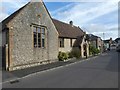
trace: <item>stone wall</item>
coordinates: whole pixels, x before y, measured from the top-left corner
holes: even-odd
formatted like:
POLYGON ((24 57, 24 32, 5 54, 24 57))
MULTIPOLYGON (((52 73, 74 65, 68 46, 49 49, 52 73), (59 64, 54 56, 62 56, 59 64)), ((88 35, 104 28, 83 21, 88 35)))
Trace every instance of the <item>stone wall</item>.
MULTIPOLYGON (((70 43, 70 39, 66 38, 64 38, 64 47, 59 47, 59 51, 64 52, 69 52, 74 48, 72 47, 71 47, 70 43)), ((76 40, 77 39, 72 39, 72 45, 74 45, 74 44, 76 40)))
POLYGON ((44 6, 41 2, 34 2, 30 3, 24 8, 19 13, 15 18, 10 21, 8 25, 9 29, 9 40, 10 40, 9 44, 10 58, 9 56, 10 63, 9 70, 12 70, 24 68, 34 66, 41 64, 41 62, 48 60, 50 60, 52 63, 52 60, 56 60, 57 59, 58 51, 58 34, 56 29, 49 15, 44 6), (45 44, 46 42, 45 48, 34 48, 33 45, 33 33, 32 24, 41 25, 43 25, 47 27, 46 31, 45 44), (38 18, 38 15, 41 15, 41 18, 38 18))
MULTIPOLYGON (((86 45, 87 56, 89 56, 89 45, 87 41, 85 42, 85 37, 86 39, 85 35, 84 37, 81 44, 80 43, 81 49, 78 47, 71 47, 70 43, 70 39, 66 38, 64 38, 64 47, 59 47, 59 51, 64 52, 68 52, 76 50, 74 51, 79 50, 80 50, 82 59, 84 56, 85 58, 84 54, 84 50, 85 51, 83 47, 85 45, 83 44, 87 44, 86 45)), ((72 44, 73 46, 76 41, 76 39, 72 39, 72 44)))
POLYGON ((2 69, 2 32, 0 32, 0 69, 2 69))
POLYGON ((84 36, 83 40, 81 44, 81 56, 82 58, 87 57, 85 56, 84 55, 84 51, 85 53, 84 46, 85 44, 86 46, 87 55, 88 57, 89 55, 89 43, 86 41, 85 40, 86 37, 84 36))
POLYGON ((97 48, 100 50, 102 50, 103 46, 102 48, 102 41, 99 37, 97 40, 97 48))

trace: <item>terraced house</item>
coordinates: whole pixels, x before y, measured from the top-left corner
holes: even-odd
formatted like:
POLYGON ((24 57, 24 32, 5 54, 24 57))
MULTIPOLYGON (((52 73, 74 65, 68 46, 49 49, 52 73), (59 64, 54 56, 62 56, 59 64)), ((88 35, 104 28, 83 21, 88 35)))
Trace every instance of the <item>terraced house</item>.
POLYGON ((78 27, 73 25, 73 21, 70 21, 69 24, 53 19, 53 22, 58 32, 59 36, 59 51, 64 52, 69 52, 73 51, 78 50, 80 51, 80 55, 81 57, 85 57, 87 53, 87 56, 89 56, 89 45, 87 39, 86 34, 78 25, 78 27))
POLYGON ((53 62, 58 61, 57 57, 59 51, 66 51, 64 52, 70 51, 75 47, 81 51, 81 56, 85 57, 84 51, 87 51, 88 53, 88 45, 86 39, 85 34, 80 28, 73 25, 71 21, 70 24, 67 24, 57 20, 51 18, 51 17, 48 11, 43 2, 30 2, 12 14, 7 18, 1 22, 2 26, 2 30, 0 30, 0 34, 2 37, 2 44, 0 47, 1 47, 3 52, 2 55, 2 63, 4 68, 5 66, 5 69, 10 71, 30 67, 53 62))
POLYGON ((99 52, 103 52, 103 42, 101 38, 95 35, 91 34, 87 34, 86 36, 87 40, 89 43, 90 44, 99 50, 101 51, 99 52))

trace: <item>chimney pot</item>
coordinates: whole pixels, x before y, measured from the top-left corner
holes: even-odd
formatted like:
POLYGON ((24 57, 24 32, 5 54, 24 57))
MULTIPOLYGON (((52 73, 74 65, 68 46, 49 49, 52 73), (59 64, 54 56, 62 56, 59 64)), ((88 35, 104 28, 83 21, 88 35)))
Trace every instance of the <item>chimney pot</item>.
POLYGON ((73 21, 70 21, 69 23, 72 27, 73 25, 73 21))

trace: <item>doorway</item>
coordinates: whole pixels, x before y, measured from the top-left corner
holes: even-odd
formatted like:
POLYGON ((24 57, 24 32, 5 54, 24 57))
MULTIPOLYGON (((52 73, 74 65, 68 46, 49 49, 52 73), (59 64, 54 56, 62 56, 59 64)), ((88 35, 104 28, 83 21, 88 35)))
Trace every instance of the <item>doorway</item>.
POLYGON ((82 55, 87 56, 87 45, 85 43, 83 46, 84 54, 82 55))

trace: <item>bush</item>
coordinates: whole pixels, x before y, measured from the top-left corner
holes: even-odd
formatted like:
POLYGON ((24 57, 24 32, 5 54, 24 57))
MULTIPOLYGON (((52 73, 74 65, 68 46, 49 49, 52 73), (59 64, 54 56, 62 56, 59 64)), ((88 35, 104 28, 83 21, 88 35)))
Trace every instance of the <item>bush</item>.
POLYGON ((89 55, 92 55, 92 52, 89 52, 89 55))
POLYGON ((68 58, 73 58, 74 57, 72 52, 69 52, 68 54, 68 58))
POLYGON ((64 60, 67 60, 68 58, 68 54, 63 52, 63 56, 64 60))
POLYGON ((59 52, 58 57, 59 61, 63 61, 69 59, 67 58, 71 58, 76 57, 77 59, 80 58, 80 50, 76 50, 78 49, 75 50, 70 52, 64 53, 66 52, 59 52))
POLYGON ((59 52, 58 57, 59 60, 62 61, 68 59, 68 54, 64 52, 59 52))
POLYGON ((80 56, 80 50, 76 50, 78 49, 75 50, 71 52, 74 58, 75 56, 77 59, 80 58, 81 54, 80 56))
POLYGON ((96 54, 99 54, 100 52, 100 50, 96 48, 96 54))
POLYGON ((100 53, 100 50, 91 45, 89 45, 89 52, 90 56, 92 53, 94 55, 100 53))
POLYGON ((65 60, 64 59, 62 55, 62 52, 59 52, 58 57, 59 60, 61 61, 65 60))

